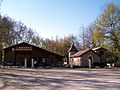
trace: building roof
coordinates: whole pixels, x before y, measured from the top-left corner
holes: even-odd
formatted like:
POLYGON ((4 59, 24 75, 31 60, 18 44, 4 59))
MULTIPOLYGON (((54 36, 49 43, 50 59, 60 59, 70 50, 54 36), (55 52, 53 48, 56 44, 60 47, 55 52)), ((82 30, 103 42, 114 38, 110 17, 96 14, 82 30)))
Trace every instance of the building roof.
POLYGON ((46 51, 46 52, 54 54, 58 56, 65 57, 63 56, 58 54, 47 50, 34 45, 29 44, 24 42, 21 43, 7 47, 2 50, 4 50, 8 49, 13 48, 20 45, 28 45, 39 49, 42 50, 46 51))
POLYGON ((96 51, 100 49, 103 49, 107 51, 107 49, 106 49, 101 46, 99 47, 94 48, 91 50, 96 51))
POLYGON ((69 49, 68 52, 72 52, 70 51, 74 52, 78 52, 77 48, 75 47, 74 42, 69 49))
POLYGON ((90 51, 91 51, 96 54, 98 55, 100 54, 98 54, 91 49, 85 49, 87 50, 83 50, 78 52, 71 56, 72 57, 80 57, 90 51))
MULTIPOLYGON (((93 53, 100 55, 94 51, 96 51, 100 49, 104 49, 106 51, 108 50, 102 47, 98 47, 96 48, 83 50, 76 53, 70 56, 73 57, 80 57, 90 51, 95 52, 93 53)), ((70 49, 72 50, 71 47, 70 49)))
POLYGON ((81 56, 87 52, 91 50, 92 49, 85 49, 87 50, 83 50, 76 53, 71 56, 72 57, 76 57, 81 56))

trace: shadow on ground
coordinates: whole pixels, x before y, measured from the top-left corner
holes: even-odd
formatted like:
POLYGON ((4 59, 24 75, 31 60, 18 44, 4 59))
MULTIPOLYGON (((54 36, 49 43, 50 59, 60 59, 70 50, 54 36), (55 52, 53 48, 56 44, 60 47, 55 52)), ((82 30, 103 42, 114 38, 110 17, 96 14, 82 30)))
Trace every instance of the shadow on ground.
POLYGON ((60 89, 83 89, 81 88, 88 89, 104 89, 108 88, 113 89, 118 88, 116 89, 120 88, 120 77, 119 79, 120 72, 114 71, 82 71, 76 70, 76 73, 75 70, 69 70, 71 71, 63 70, 52 70, 36 69, 38 70, 32 69, 28 70, 10 69, 2 69, 0 73, 0 88, 1 90, 9 88, 14 89, 46 89, 51 90, 58 89, 62 90, 60 89))

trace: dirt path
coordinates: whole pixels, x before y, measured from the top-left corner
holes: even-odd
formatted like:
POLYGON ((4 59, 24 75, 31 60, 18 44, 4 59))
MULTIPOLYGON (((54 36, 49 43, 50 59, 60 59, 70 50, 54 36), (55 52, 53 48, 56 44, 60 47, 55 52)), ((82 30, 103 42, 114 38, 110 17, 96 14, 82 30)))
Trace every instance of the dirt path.
POLYGON ((0 90, 87 90, 119 90, 120 86, 120 69, 32 69, 18 68, 2 69, 1 67, 0 72, 0 90))

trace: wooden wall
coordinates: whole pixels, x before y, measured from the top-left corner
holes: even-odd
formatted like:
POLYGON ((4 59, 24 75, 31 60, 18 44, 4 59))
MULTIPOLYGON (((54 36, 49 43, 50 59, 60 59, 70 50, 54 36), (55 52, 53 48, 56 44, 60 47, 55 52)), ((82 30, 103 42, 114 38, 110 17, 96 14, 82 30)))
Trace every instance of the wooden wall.
POLYGON ((62 58, 64 57, 59 55, 48 51, 35 46, 24 43, 23 43, 21 44, 20 44, 6 48, 5 50, 4 48, 4 56, 5 54, 4 62, 7 63, 12 63, 10 62, 14 63, 14 65, 20 66, 24 66, 25 62, 25 59, 27 59, 27 66, 30 67, 31 67, 32 61, 33 58, 35 60, 33 61, 38 61, 39 65, 43 66, 43 61, 41 60, 45 59, 45 65, 49 65, 58 66, 60 64, 62 64, 62 58))

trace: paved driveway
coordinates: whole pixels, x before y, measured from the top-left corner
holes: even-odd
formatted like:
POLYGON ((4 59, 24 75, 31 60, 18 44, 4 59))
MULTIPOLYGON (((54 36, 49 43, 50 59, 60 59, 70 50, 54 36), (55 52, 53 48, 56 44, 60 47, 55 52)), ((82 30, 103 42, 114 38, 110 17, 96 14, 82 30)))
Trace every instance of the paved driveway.
POLYGON ((0 90, 120 90, 120 69, 34 69, 16 68, 11 68, 5 69, 1 68, 0 71, 0 90))

